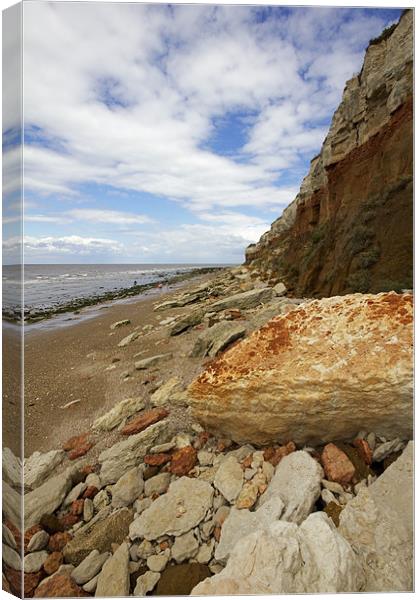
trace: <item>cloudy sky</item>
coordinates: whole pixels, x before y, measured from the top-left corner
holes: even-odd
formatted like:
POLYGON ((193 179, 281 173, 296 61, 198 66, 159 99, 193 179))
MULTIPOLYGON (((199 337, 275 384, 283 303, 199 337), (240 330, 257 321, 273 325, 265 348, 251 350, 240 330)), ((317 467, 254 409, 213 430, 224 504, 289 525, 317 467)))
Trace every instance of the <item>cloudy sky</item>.
MULTIPOLYGON (((319 151, 346 80, 359 71, 368 41, 400 17, 400 9, 312 8, 170 5, 26 2, 24 6, 25 236, 25 262, 112 262, 157 263, 184 262, 241 263, 246 245, 257 240, 295 196, 312 157, 319 151)), ((5 258, 13 253, 17 194, 11 178, 5 213, 5 258)), ((17 151, 13 123, 7 123, 5 160, 11 162, 17 151)))

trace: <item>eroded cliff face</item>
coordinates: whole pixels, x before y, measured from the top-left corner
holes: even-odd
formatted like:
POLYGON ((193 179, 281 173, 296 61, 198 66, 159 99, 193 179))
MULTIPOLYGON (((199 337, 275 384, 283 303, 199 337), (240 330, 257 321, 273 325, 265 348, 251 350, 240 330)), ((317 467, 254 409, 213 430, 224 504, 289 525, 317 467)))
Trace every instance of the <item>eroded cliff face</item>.
POLYGON ((361 72, 347 82, 341 103, 334 114, 330 128, 319 155, 312 160, 309 174, 304 179, 297 197, 258 242, 246 249, 246 263, 252 272, 271 283, 282 280, 294 294, 320 297, 355 292, 376 292, 412 288, 413 250, 413 114, 412 105, 413 83, 413 11, 406 11, 396 26, 387 30, 369 45, 361 72))

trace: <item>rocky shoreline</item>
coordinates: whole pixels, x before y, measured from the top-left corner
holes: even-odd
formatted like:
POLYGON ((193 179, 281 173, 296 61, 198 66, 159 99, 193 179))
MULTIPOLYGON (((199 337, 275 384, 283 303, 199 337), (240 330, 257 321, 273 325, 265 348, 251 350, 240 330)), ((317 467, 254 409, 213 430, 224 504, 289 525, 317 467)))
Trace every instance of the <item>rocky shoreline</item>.
MULTIPOLYGON (((134 285, 128 288, 124 288, 95 295, 88 297, 75 298, 70 302, 60 305, 38 309, 34 308, 30 308, 24 312, 24 323, 28 324, 38 322, 59 315, 72 312, 76 314, 82 309, 88 307, 102 304, 102 303, 129 298, 133 298, 158 287, 171 286, 207 274, 216 273, 224 268, 222 267, 205 267, 201 268, 196 268, 189 272, 175 275, 171 277, 163 277, 157 282, 139 285, 134 285)), ((20 322, 20 310, 15 310, 11 309, 3 309, 3 319, 9 322, 19 324, 20 322)))
MULTIPOLYGON (((20 569, 24 570, 25 597, 153 595, 352 592, 361 591, 407 591, 412 589, 412 506, 413 444, 403 429, 384 436, 379 413, 371 428, 337 439, 337 435, 308 442, 270 433, 270 442, 242 441, 225 426, 208 427, 198 408, 194 390, 204 373, 211 373, 218 361, 243 361, 241 350, 272 323, 292 323, 295 314, 311 322, 316 342, 320 343, 314 319, 330 299, 290 298, 282 284, 271 287, 251 276, 246 268, 234 268, 155 302, 156 324, 133 330, 129 319, 121 319, 110 324, 116 349, 132 357, 134 370, 152 382, 140 396, 125 398, 92 420, 90 429, 72 436, 50 452, 33 452, 24 462, 25 521, 24 534, 20 529, 20 502, 22 463, 6 448, 3 457, 3 587, 20 594, 20 569), (191 364, 201 363, 201 374, 193 370, 189 378, 165 375, 172 360, 177 365, 176 344, 187 345, 191 364), (159 331, 158 351, 135 357, 139 343, 159 331)), ((410 294, 380 294, 373 303, 371 295, 335 299, 336 317, 352 302, 353 320, 337 321, 341 329, 369 324, 363 309, 388 299, 390 310, 375 317, 383 348, 404 331, 409 337, 411 331, 410 294)), ((274 367, 269 356, 263 356, 257 372, 271 372, 274 367)), ((374 343, 362 355, 365 366, 376 353, 374 343)), ((256 401, 266 387, 261 382, 251 388, 256 401)), ((302 432, 316 405, 306 415, 299 412, 302 432)), ((263 408, 250 398, 256 421, 263 408)), ((335 354, 346 338, 336 339, 335 354)), ((410 364, 410 355, 401 355, 405 366, 410 364)), ((394 374, 397 379, 405 372, 401 366, 394 374)), ((382 351, 377 355, 386 362, 388 356, 382 351)), ((368 338, 376 328, 372 326, 364 335, 368 338)), ((342 391, 342 383, 337 383, 336 396, 342 391)), ((330 419, 332 432, 336 418, 330 419)), ((404 419, 411 421, 410 410, 404 419)))

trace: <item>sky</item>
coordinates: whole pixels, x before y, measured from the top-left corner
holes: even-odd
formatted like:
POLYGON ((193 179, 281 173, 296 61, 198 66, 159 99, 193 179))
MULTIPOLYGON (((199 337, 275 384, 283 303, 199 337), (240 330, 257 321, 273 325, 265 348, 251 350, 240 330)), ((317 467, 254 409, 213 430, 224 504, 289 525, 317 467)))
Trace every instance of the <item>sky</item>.
MULTIPOLYGON (((347 80, 360 71, 367 42, 400 17, 401 9, 382 9, 188 5, 26 2, 24 6, 24 131, 25 262, 31 263, 242 263, 246 245, 257 241, 295 196, 313 158, 319 151, 347 80)), ((4 261, 14 262, 18 245, 19 195, 15 164, 19 155, 17 124, 13 109, 4 119, 4 165, 10 168, 5 179, 4 230, 4 261)))

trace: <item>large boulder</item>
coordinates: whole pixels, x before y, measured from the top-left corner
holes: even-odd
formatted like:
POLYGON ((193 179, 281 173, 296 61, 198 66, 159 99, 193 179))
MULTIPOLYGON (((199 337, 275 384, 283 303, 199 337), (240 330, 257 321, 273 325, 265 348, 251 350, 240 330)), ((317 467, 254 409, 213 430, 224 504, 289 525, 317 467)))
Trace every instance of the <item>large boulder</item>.
POLYGON ((197 339, 191 353, 191 357, 203 357, 208 356, 213 357, 226 348, 235 341, 243 337, 246 332, 246 328, 240 324, 228 321, 221 321, 204 331, 197 339))
POLYGON ((24 462, 24 484, 26 488, 34 489, 40 485, 53 473, 55 468, 63 461, 66 455, 65 450, 53 450, 46 453, 35 452, 28 458, 24 462))
POLYGON ((274 290, 270 287, 266 287, 262 288, 252 289, 251 290, 230 296, 222 299, 210 305, 209 311, 216 312, 221 312, 219 311, 235 308, 243 310, 255 308, 257 306, 271 300, 274 295, 274 290))
POLYGON ((72 480, 74 469, 70 468, 60 474, 50 478, 43 484, 24 496, 24 516, 25 530, 30 527, 39 523, 41 518, 45 514, 52 514, 60 505, 72 487, 72 480))
POLYGON ((275 521, 262 530, 258 530, 241 539, 234 548, 226 566, 219 574, 205 580, 192 589, 192 595, 274 594, 356 592, 361 590, 364 583, 363 572, 358 558, 347 541, 338 532, 330 519, 322 512, 317 512, 310 515, 301 526, 283 521, 275 521))
POLYGON ((339 531, 349 542, 358 555, 363 557, 366 576, 365 592, 391 592, 413 591, 413 458, 414 444, 410 442, 400 457, 386 469, 384 473, 370 486, 361 489, 356 497, 348 503, 340 515, 339 531))
POLYGON ((267 443, 293 440, 297 443, 316 443, 354 437, 361 428, 389 438, 410 439, 412 435, 413 385, 412 294, 391 292, 374 295, 354 294, 342 297, 327 298, 306 303, 284 315, 275 317, 260 329, 213 361, 190 386, 188 392, 194 417, 209 430, 241 442, 267 443))

